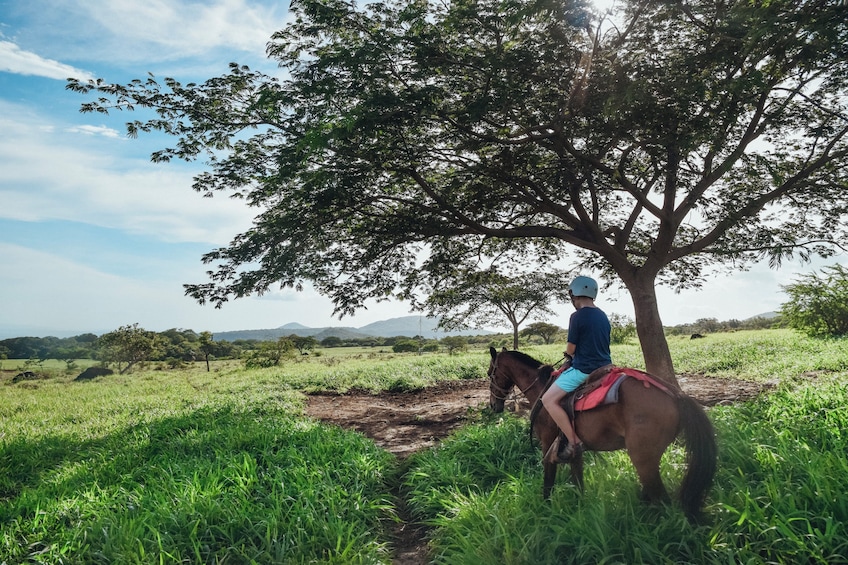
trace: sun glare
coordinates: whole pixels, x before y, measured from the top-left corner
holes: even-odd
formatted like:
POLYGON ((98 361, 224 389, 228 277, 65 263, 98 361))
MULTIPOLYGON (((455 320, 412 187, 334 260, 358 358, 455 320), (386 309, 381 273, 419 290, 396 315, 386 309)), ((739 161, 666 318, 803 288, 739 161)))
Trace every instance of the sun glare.
POLYGON ((590 0, 599 13, 607 13, 612 9, 616 2, 616 0, 590 0))

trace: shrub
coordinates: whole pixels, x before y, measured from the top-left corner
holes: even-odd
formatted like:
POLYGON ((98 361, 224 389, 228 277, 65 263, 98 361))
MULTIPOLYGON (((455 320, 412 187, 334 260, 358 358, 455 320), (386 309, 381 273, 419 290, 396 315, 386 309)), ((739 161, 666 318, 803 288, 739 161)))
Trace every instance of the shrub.
POLYGON ((636 329, 635 322, 627 316, 614 313, 609 316, 611 328, 610 340, 612 344, 624 344, 628 338, 636 336, 636 329))
POLYGON ((789 327, 803 332, 812 337, 834 337, 848 335, 848 269, 840 265, 822 268, 821 276, 815 272, 799 277, 793 284, 782 286, 791 299, 780 307, 785 322, 789 327))
POLYGON ((393 352, 398 353, 410 352, 414 352, 418 351, 419 347, 419 342, 409 339, 405 340, 401 340, 396 342, 392 347, 393 352))

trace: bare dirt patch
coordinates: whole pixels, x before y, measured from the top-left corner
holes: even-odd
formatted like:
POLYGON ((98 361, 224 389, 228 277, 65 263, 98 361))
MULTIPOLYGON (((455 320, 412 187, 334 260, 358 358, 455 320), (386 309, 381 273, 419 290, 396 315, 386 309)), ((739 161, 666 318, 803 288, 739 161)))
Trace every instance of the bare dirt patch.
MULTIPOLYGON (((487 404, 489 396, 488 382, 485 378, 471 380, 445 381, 418 391, 394 393, 385 392, 377 394, 354 392, 346 394, 324 393, 309 395, 307 403, 307 414, 314 418, 360 432, 371 438, 381 447, 402 458, 434 444, 465 423, 473 412, 487 404)), ((683 390, 704 406, 729 404, 750 400, 774 385, 747 381, 712 378, 696 374, 684 374, 677 377, 683 390)), ((513 402, 513 410, 527 408, 520 397, 513 402)))
MULTIPOLYGON (((448 381, 414 392, 372 394, 359 392, 344 394, 316 394, 308 397, 307 414, 314 418, 360 432, 374 440, 376 444, 402 458, 435 444, 466 422, 475 410, 487 405, 489 396, 487 379, 472 380, 448 381)), ((730 404, 753 399, 774 384, 713 378, 696 374, 684 374, 677 377, 683 391, 705 406, 730 404)), ((427 547, 424 529, 414 524, 402 523, 395 530, 395 565, 422 565, 427 563, 427 547)), ((528 408, 527 403, 520 397, 511 402, 513 410, 522 411, 528 408)))

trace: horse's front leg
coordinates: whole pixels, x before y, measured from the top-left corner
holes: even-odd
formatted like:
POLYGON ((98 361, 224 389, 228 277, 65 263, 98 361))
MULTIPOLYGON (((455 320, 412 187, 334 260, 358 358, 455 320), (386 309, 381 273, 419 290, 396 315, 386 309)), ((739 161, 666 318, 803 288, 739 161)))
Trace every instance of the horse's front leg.
POLYGON ((570 463, 571 479, 573 483, 579 490, 582 493, 584 489, 584 464, 583 451, 574 456, 570 463))
POLYGON ((559 429, 550 417, 547 412, 543 410, 539 415, 538 419, 535 423, 535 429, 541 448, 543 471, 543 498, 549 501, 556 477, 558 464, 546 461, 545 456, 549 449, 559 434, 559 429))

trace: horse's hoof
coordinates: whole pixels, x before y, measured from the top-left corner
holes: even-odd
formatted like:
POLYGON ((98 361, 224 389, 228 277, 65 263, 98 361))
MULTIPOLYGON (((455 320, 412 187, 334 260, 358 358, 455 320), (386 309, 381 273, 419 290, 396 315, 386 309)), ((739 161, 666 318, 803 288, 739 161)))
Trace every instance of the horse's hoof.
POLYGON ((571 462, 580 457, 584 451, 584 446, 582 442, 577 444, 571 445, 571 444, 567 446, 562 455, 568 459, 568 462, 571 462))

